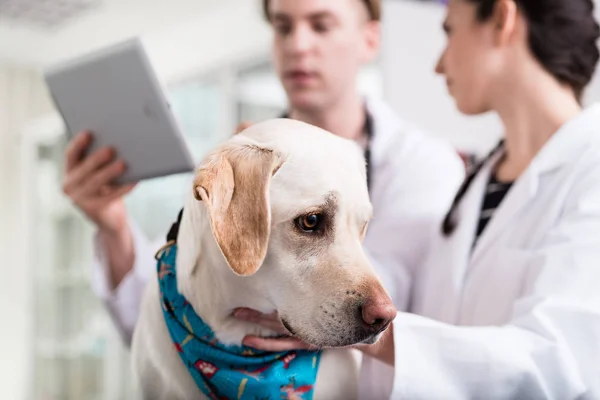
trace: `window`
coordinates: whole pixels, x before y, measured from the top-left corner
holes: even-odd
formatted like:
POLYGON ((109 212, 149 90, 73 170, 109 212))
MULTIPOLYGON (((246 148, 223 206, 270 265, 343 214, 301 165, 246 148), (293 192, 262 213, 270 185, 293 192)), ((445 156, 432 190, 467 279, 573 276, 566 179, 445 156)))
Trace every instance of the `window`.
POLYGON ((35 164, 32 173, 36 189, 35 228, 33 266, 33 290, 35 313, 32 336, 33 370, 31 397, 35 399, 130 398, 135 399, 132 390, 127 354, 105 310, 91 290, 91 274, 89 262, 92 250, 92 227, 83 216, 72 207, 60 191, 66 143, 66 135, 59 135, 50 141, 36 144, 35 164))

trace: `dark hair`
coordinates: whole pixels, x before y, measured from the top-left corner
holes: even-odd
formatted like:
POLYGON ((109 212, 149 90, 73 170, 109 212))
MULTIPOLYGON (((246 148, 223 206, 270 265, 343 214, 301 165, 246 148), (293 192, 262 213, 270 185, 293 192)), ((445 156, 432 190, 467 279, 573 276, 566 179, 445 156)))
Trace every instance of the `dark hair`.
MULTIPOLYGON (((531 52, 544 69, 560 82, 571 86, 578 101, 581 102, 583 91, 593 77, 599 57, 597 41, 600 36, 600 28, 594 17, 594 5, 592 0, 513 0, 526 20, 528 29, 528 42, 531 52)), ((447 214, 442 225, 442 231, 445 236, 452 234, 457 225, 456 214, 459 203, 466 193, 470 185, 482 167, 503 145, 502 140, 484 159, 473 168, 459 189, 447 214)), ((465 0, 477 4, 477 17, 479 21, 486 21, 492 16, 496 5, 496 0, 465 0)))
MULTIPOLYGON (((570 85, 573 89, 577 100, 581 102, 582 92, 593 76, 599 56, 597 41, 600 35, 600 28, 594 17, 594 7, 593 0, 513 0, 527 22, 529 48, 539 63, 560 82, 570 85)), ((477 19, 484 22, 492 16, 497 0, 466 0, 477 5, 477 19)))
MULTIPOLYGON (((364 4, 367 9, 369 16, 370 20, 375 21, 381 21, 381 0, 359 0, 364 4)), ((262 0, 263 15, 267 21, 271 21, 270 8, 270 0, 262 0)), ((296 0, 301 1, 303 0, 296 0)))

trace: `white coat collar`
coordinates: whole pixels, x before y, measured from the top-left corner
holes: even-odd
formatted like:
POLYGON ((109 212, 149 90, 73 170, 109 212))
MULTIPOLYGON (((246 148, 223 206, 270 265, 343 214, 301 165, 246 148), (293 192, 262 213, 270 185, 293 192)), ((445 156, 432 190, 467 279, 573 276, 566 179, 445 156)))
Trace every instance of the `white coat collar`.
MULTIPOLYGON (((595 104, 586 108, 577 116, 563 125, 546 143, 533 160, 528 168, 513 185, 484 230, 473 250, 472 263, 476 263, 494 241, 495 236, 500 233, 505 226, 513 222, 523 208, 537 193, 540 177, 547 173, 554 171, 564 165, 576 162, 581 156, 592 140, 596 139, 600 129, 600 104, 595 104)), ((480 211, 482 197, 492 168, 501 155, 500 153, 491 158, 481 170, 480 175, 473 183, 471 191, 475 193, 478 201, 469 205, 472 212, 475 207, 480 211)), ((471 246, 474 231, 468 246, 471 246)))
POLYGON ((378 98, 371 96, 365 96, 364 99, 367 110, 372 117, 373 127, 373 138, 371 143, 372 161, 374 168, 379 167, 385 158, 385 154, 393 147, 392 142, 399 139, 399 135, 407 128, 407 125, 387 103, 378 98))
POLYGON ((575 161, 587 146, 590 141, 595 138, 600 131, 600 103, 595 103, 583 109, 581 113, 563 125, 547 142, 536 156, 532 162, 533 169, 539 173, 546 172, 569 162, 575 161))

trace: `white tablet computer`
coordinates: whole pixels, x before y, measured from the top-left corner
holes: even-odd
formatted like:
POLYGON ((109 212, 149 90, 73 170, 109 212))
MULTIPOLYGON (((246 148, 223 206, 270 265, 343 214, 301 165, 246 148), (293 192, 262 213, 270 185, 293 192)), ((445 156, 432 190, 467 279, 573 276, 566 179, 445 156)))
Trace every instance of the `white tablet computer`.
POLYGON ((118 156, 126 162, 127 170, 115 183, 123 183, 194 171, 194 161, 147 56, 140 40, 136 38, 94 52, 50 68, 44 71, 44 76, 56 106, 60 113, 71 136, 83 130, 91 130, 95 138, 88 152, 107 146, 114 147, 118 156))

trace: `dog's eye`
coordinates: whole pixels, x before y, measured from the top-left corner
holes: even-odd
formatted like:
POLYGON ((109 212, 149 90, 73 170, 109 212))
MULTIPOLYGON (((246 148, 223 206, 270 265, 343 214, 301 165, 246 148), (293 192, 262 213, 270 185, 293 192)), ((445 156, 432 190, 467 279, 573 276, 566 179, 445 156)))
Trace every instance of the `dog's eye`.
POLYGON ((296 222, 297 226, 302 230, 306 232, 312 232, 318 230, 321 224, 322 220, 322 214, 310 214, 296 218, 296 222))

